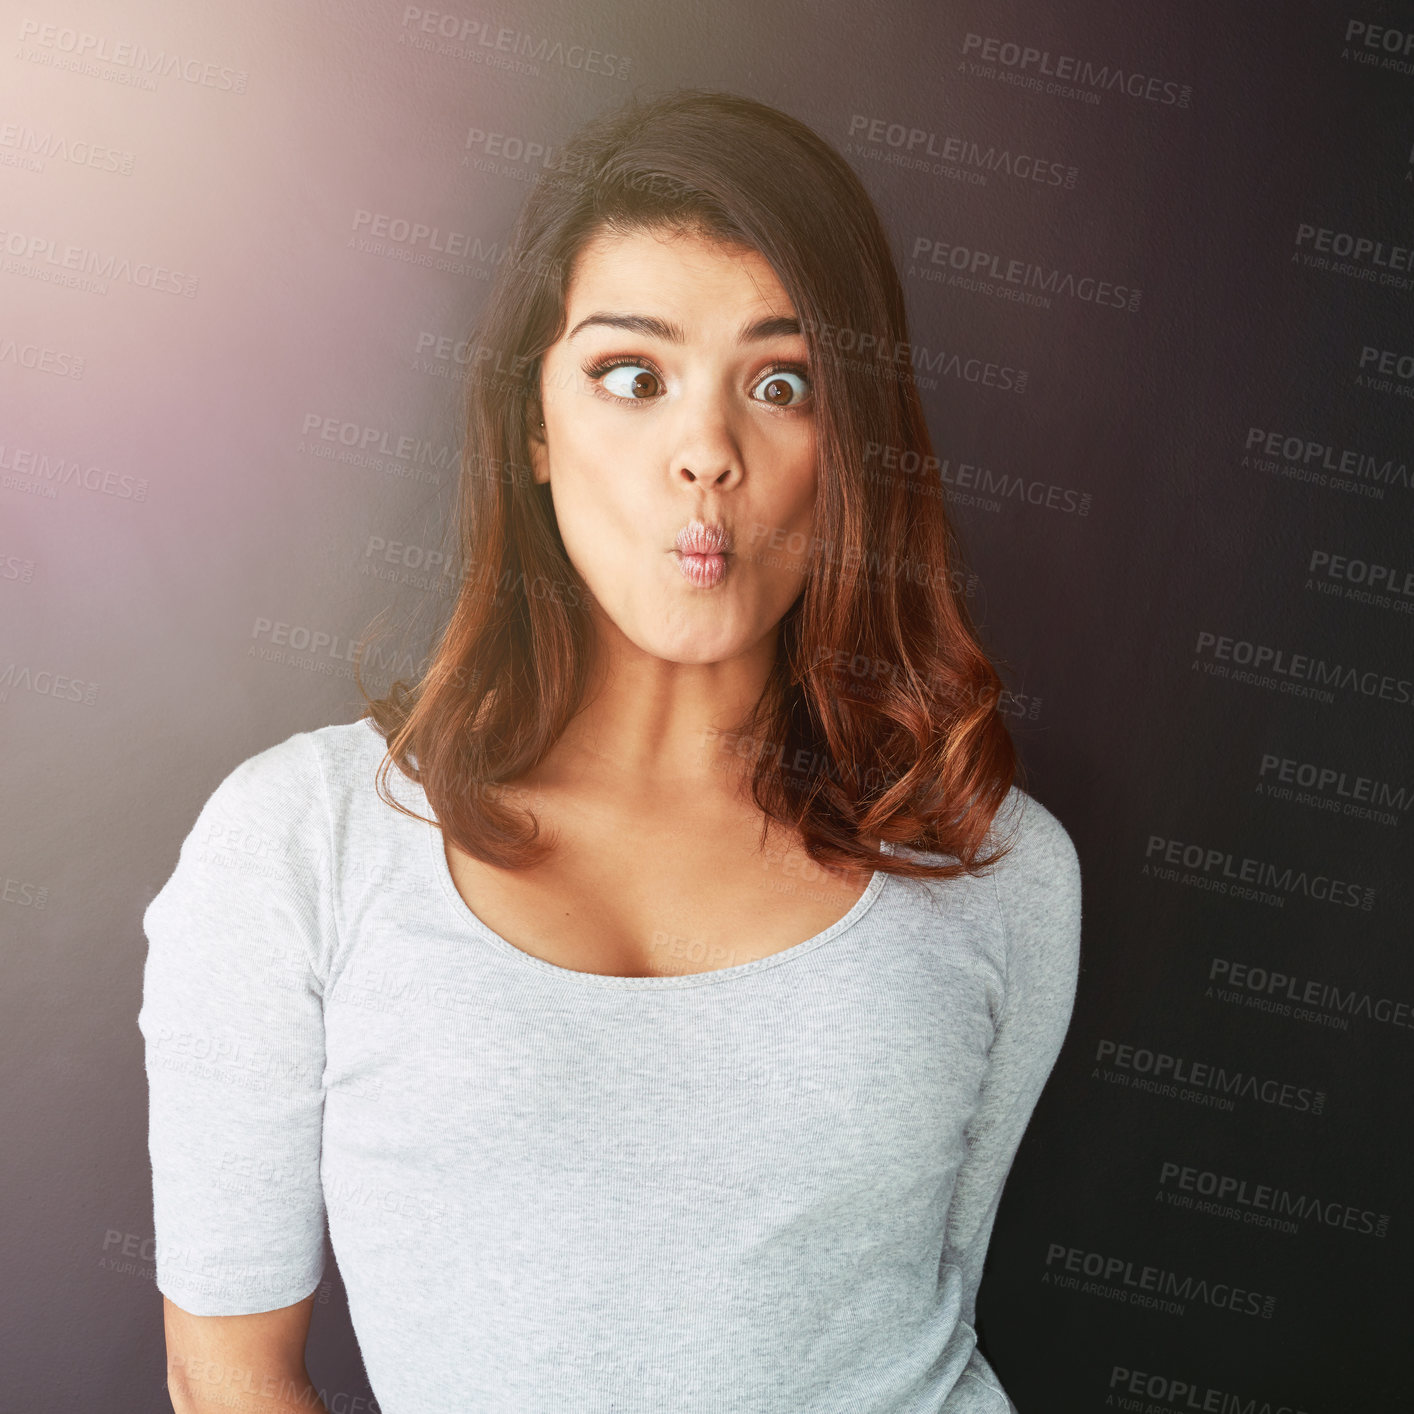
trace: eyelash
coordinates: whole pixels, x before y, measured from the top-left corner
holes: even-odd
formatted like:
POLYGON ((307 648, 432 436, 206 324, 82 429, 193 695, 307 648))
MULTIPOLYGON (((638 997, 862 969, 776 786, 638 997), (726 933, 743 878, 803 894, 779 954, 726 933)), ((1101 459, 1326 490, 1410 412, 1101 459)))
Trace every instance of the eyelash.
MULTIPOLYGON (((651 360, 639 356, 607 355, 585 364, 583 370, 597 385, 608 372, 619 367, 632 366, 647 369, 662 383, 662 375, 651 360)), ((780 361, 763 370, 756 386, 768 381, 771 375, 781 372, 794 372, 810 383, 809 369, 804 364, 787 361, 780 361)), ((596 385, 596 394, 621 405, 645 404, 657 399, 628 399, 604 392, 596 385)), ((768 403, 761 404, 775 412, 796 413, 805 411, 812 400, 808 394, 804 402, 790 407, 777 407, 768 403)))

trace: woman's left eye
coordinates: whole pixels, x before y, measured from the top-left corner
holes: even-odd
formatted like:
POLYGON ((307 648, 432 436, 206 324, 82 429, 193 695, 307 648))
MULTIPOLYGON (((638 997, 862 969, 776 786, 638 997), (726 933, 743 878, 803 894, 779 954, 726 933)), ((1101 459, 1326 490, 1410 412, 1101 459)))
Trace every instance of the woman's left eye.
POLYGON ((765 400, 775 406, 790 407, 799 406, 810 394, 809 380, 804 373, 791 369, 777 369, 772 371, 757 385, 757 389, 765 393, 765 400), (787 381, 792 379, 801 386, 797 389, 787 381), (798 392, 800 397, 792 398, 798 392))

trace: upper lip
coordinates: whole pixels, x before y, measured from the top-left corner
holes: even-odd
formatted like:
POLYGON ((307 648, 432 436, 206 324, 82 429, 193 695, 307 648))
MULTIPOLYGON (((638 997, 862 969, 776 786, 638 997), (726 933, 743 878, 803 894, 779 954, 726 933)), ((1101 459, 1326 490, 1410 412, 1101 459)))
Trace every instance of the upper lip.
POLYGON ((679 553, 693 555, 712 555, 729 553, 731 548, 731 535, 723 525, 694 520, 677 533, 675 545, 679 553))

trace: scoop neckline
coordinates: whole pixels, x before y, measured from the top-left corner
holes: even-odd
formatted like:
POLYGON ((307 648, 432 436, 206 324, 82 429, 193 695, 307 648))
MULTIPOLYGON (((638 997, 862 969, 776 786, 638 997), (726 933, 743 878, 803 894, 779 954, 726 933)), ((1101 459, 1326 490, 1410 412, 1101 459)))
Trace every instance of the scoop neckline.
MULTIPOLYGON (((429 819, 424 827, 431 867, 449 904, 453 917, 503 956, 564 981, 614 989, 653 990, 699 986, 740 979, 799 958, 854 927, 875 903, 890 876, 885 870, 875 869, 865 890, 846 914, 812 937, 761 958, 729 967, 699 972, 660 976, 632 977, 588 972, 564 967, 533 956, 495 932, 469 906, 456 887, 446 855, 441 826, 429 819)), ((894 853, 890 841, 881 841, 881 853, 894 853)))

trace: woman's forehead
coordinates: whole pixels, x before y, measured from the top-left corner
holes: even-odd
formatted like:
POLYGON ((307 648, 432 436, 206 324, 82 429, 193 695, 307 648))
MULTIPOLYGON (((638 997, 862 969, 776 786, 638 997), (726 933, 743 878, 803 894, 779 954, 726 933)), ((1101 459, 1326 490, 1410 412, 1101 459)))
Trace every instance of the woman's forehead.
POLYGON ((745 316, 794 315, 793 304, 768 261, 756 250, 694 232, 652 230, 600 232, 586 242, 575 262, 566 296, 567 329, 599 311, 656 315, 678 324, 739 324, 745 316))

